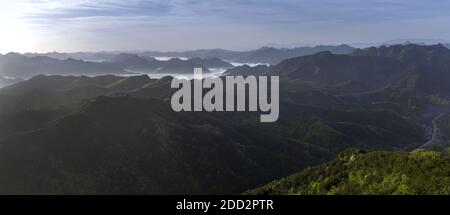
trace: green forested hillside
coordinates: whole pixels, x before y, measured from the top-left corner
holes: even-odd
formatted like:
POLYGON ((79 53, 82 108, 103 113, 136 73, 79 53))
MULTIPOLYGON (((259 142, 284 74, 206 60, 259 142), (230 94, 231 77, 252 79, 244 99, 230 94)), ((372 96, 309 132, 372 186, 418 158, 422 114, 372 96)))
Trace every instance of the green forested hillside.
POLYGON ((450 194, 450 158, 433 151, 417 150, 409 153, 395 152, 368 152, 360 150, 347 150, 339 155, 337 159, 331 162, 317 166, 308 168, 300 172, 283 179, 277 180, 263 186, 247 192, 246 194, 298 194, 302 195, 315 194, 379 194, 383 195, 400 194, 450 194))
POLYGON ((99 97, 91 101, 87 101, 74 111, 65 113, 58 110, 48 111, 21 112, 2 125, 3 131, 0 140, 0 193, 6 194, 21 193, 39 193, 43 194, 60 193, 65 194, 108 193, 112 194, 125 193, 150 193, 154 194, 173 193, 237 193, 262 182, 271 180, 320 161, 324 161, 331 158, 332 154, 321 147, 306 143, 287 137, 280 136, 275 132, 268 132, 263 135, 256 135, 257 130, 249 125, 241 127, 252 132, 241 132, 240 127, 223 117, 202 113, 173 113, 166 102, 158 99, 143 99, 128 97, 99 97), (32 124, 21 124, 24 114, 32 124))
POLYGON ((67 80, 43 76, 29 81, 47 83, 45 91, 54 95, 54 101, 68 101, 69 106, 59 102, 52 103, 34 96, 32 84, 15 85, 2 92, 5 97, 3 105, 17 105, 8 114, 0 115, 0 192, 5 194, 24 193, 62 193, 66 194, 83 193, 148 193, 152 194, 173 193, 239 193, 247 189, 293 173, 306 167, 331 160, 337 153, 350 147, 358 147, 370 149, 392 150, 417 146, 423 141, 421 130, 408 111, 387 106, 353 105, 343 107, 317 106, 321 101, 308 102, 300 97, 291 101, 282 101, 279 122, 261 125, 258 113, 176 113, 171 110, 170 105, 163 95, 169 95, 167 85, 171 80, 148 80, 147 84, 142 85, 143 78, 138 79, 105 77, 83 78, 72 77, 67 80), (98 96, 89 93, 74 97, 66 97, 67 93, 82 86, 96 86, 104 90, 119 89, 120 95, 98 96), (138 84, 128 87, 127 81, 138 84), (27 104, 37 104, 41 104, 39 108, 27 104), (151 98, 159 95, 164 98, 151 98), (23 98, 18 101, 10 98, 23 98), (15 87, 16 91, 10 92, 15 87))

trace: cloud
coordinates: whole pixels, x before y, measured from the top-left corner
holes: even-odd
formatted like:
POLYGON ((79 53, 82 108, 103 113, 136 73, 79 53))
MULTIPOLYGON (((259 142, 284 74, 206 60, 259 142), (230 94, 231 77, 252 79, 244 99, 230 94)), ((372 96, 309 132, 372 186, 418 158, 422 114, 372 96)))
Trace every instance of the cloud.
POLYGON ((146 17, 151 18, 158 17, 199 18, 211 18, 215 20, 221 20, 236 21, 254 24, 271 23, 280 23, 313 22, 342 21, 352 22, 357 21, 371 21, 391 19, 406 19, 417 16, 430 17, 447 16, 450 5, 450 1, 436 0, 432 2, 423 0, 368 0, 364 1, 356 0, 317 0, 313 1, 301 0, 188 0, 133 0, 129 1, 109 0, 76 1, 70 0, 28 0, 29 4, 36 8, 35 12, 28 13, 24 16, 31 19, 46 20, 65 20, 90 17, 146 17))
MULTIPOLYGON (((75 40, 68 43, 83 47, 85 43, 95 48, 96 44, 105 44, 100 48, 106 48, 121 41, 120 47, 140 48, 137 40, 147 44, 148 48, 166 49, 175 47, 184 48, 211 46, 223 47, 230 44, 232 48, 246 48, 274 42, 279 43, 305 42, 330 43, 341 41, 345 38, 349 40, 359 39, 364 40, 382 40, 386 37, 397 37, 403 35, 401 31, 416 34, 420 38, 423 30, 432 28, 423 24, 435 20, 449 20, 450 1, 441 0, 428 1, 424 0, 262 0, 95 0, 22 0, 29 10, 21 14, 21 18, 35 27, 36 34, 40 40, 51 39, 61 41, 75 40), (374 30, 385 30, 383 34, 373 36, 374 30), (409 29, 402 29, 400 25, 410 26, 409 29), (161 40, 168 39, 174 40, 169 43, 161 40)), ((442 30, 435 35, 442 37, 450 36, 448 30, 442 30)))

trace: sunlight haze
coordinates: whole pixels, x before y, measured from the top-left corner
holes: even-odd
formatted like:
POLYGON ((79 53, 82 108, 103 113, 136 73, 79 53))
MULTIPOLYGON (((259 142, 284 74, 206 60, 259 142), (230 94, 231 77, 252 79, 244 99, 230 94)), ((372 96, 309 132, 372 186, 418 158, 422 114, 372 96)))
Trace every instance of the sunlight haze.
POLYGON ((360 1, 352 0, 333 1, 329 0, 312 1, 272 0, 245 1, 237 0, 226 1, 214 0, 135 0, 131 1, 107 0, 77 1, 69 0, 0 0, 2 6, 0 10, 0 21, 2 28, 0 36, 0 52, 38 52, 61 51, 140 50, 176 51, 203 48, 220 48, 238 50, 248 50, 268 45, 289 46, 328 44, 384 42, 395 39, 420 38, 429 39, 450 39, 450 30, 444 27, 450 20, 449 10, 450 2, 441 0, 431 2, 423 0, 401 0, 397 1, 377 0, 360 1))

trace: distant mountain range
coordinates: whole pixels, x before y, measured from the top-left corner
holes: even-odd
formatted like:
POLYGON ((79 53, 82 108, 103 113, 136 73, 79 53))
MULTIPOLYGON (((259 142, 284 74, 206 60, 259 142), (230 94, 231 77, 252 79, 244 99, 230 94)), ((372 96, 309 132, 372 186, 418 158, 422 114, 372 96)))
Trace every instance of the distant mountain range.
POLYGON ((108 62, 102 62, 102 64, 111 64, 115 66, 124 70, 130 70, 135 72, 146 73, 178 74, 193 73, 194 68, 202 68, 204 73, 210 72, 209 68, 227 68, 234 67, 228 63, 216 58, 204 59, 196 58, 192 59, 184 60, 177 58, 172 58, 166 61, 160 61, 152 57, 144 57, 133 54, 121 53, 113 58, 108 62))
MULTIPOLYGON (((132 52, 127 52, 125 53, 136 54, 145 57, 172 57, 195 58, 217 58, 228 61, 242 63, 255 63, 276 64, 285 59, 312 54, 323 51, 329 51, 336 54, 347 54, 353 51, 354 48, 347 45, 339 45, 337 46, 325 46, 303 47, 294 48, 290 49, 286 48, 281 48, 263 47, 257 50, 243 51, 233 51, 221 49, 204 49, 180 52, 160 52, 156 51, 132 52)), ((67 53, 62 53, 52 52, 50 53, 28 53, 23 54, 30 57, 41 56, 46 56, 63 60, 69 58, 91 61, 110 61, 122 53, 114 52, 89 52, 67 53)))
POLYGON ((160 61, 151 57, 139 56, 135 54, 120 53, 116 55, 108 61, 97 62, 93 62, 81 60, 76 60, 72 58, 62 60, 45 56, 31 56, 14 53, 10 53, 5 55, 0 56, 0 75, 16 78, 26 79, 39 74, 52 75, 84 75, 91 76, 109 74, 130 75, 134 73, 148 73, 171 74, 180 74, 193 73, 194 68, 203 68, 204 73, 210 72, 209 68, 220 68, 225 69, 233 67, 233 65, 217 58, 194 58, 186 60, 182 60, 178 58, 173 58, 166 61, 160 61))
MULTIPOLYGON (((350 54, 355 48, 351 46, 343 44, 344 45, 332 45, 306 46, 294 48, 285 48, 263 47, 259 49, 244 51, 234 51, 222 49, 203 49, 178 52, 141 51, 117 52, 118 51, 110 52, 105 51, 101 52, 86 52, 64 53, 55 52, 43 53, 25 53, 24 55, 29 57, 46 56, 62 60, 70 58, 82 60, 98 62, 105 61, 110 61, 123 53, 135 54, 144 57, 168 57, 191 58, 218 58, 229 62, 244 63, 251 63, 276 64, 286 59, 296 57, 315 54, 319 52, 328 51, 335 54, 350 54)), ((406 45, 410 44, 421 45, 432 45, 441 44, 450 49, 450 43, 443 40, 410 39, 410 40, 405 39, 403 40, 393 40, 382 43, 365 43, 355 44, 356 47, 374 47, 398 45, 406 45)))
POLYGON ((110 64, 97 63, 93 62, 88 62, 80 60, 76 60, 71 58, 64 60, 60 60, 53 58, 44 56, 30 57, 15 53, 10 53, 0 57, 0 75, 17 78, 29 78, 35 75, 41 74, 54 75, 90 75, 113 74, 125 74, 128 73, 110 64))
POLYGON ((382 42, 372 42, 366 43, 362 42, 358 43, 351 43, 348 45, 358 48, 378 47, 381 46, 402 45, 414 44, 419 45, 433 45, 442 44, 446 46, 450 45, 450 40, 438 39, 427 39, 413 38, 410 38, 406 39, 398 39, 390 40, 382 42))
POLYGON ((408 39, 396 39, 387 41, 380 45, 380 46, 385 45, 406 45, 410 44, 423 45, 429 45, 446 44, 450 44, 450 40, 436 39, 424 39, 410 38, 408 39))
MULTIPOLYGON (((54 75, 83 75, 118 74, 131 74, 131 72, 146 73, 177 74, 192 73, 193 68, 200 67, 205 73, 210 72, 209 68, 229 68, 224 74, 231 75, 267 74, 272 75, 279 75, 291 82, 298 79, 304 84, 311 83, 318 87, 339 88, 336 92, 349 92, 371 90, 392 86, 402 86, 413 92, 425 94, 438 94, 445 97, 450 96, 450 78, 448 74, 450 70, 450 50, 442 45, 425 46, 413 44, 364 48, 366 49, 356 49, 347 54, 335 54, 330 51, 321 52, 311 55, 296 57, 284 60, 278 64, 269 67, 263 65, 252 67, 246 65, 237 67, 216 57, 210 58, 202 58, 198 57, 185 60, 174 58, 164 61, 158 60, 154 58, 135 54, 125 53, 116 54, 111 60, 102 62, 88 62, 74 59, 60 60, 44 56, 30 57, 13 53, 0 56, 0 75, 16 78, 29 78, 37 74, 54 75)), ((263 48, 254 53, 268 52, 267 53, 287 51, 283 49, 263 48)), ((12 81, 3 79, 4 85, 12 81)), ((288 51, 294 52, 295 48, 288 51)))
POLYGON ((334 54, 330 52, 321 52, 316 54, 287 59, 276 65, 269 67, 262 66, 256 67, 241 66, 228 70, 225 74, 241 75, 256 74, 279 75, 282 79, 286 79, 286 83, 282 86, 287 88, 292 87, 288 83, 292 83, 297 88, 301 85, 306 86, 311 85, 317 88, 327 88, 334 93, 345 92, 350 93, 354 93, 391 87, 397 87, 419 95, 425 95, 436 94, 450 99, 450 50, 442 45, 423 46, 421 45, 410 44, 406 45, 382 46, 377 48, 373 47, 364 49, 357 49, 349 54, 334 54))
POLYGON ((355 50, 351 47, 344 44, 339 46, 327 46, 305 47, 290 49, 280 49, 265 47, 257 50, 237 52, 218 49, 214 50, 200 50, 181 52, 152 52, 130 53, 105 52, 93 53, 84 52, 76 53, 58 53, 54 52, 50 53, 38 54, 27 53, 22 55, 17 53, 11 53, 0 56, 0 75, 19 78, 29 78, 35 75, 41 74, 52 75, 86 75, 117 74, 130 74, 133 72, 145 73, 176 74, 192 73, 193 68, 202 68, 205 73, 210 72, 210 68, 220 68, 224 69, 233 68, 232 62, 255 63, 275 64, 283 60, 294 57, 308 55, 323 51, 329 51, 336 54, 348 54, 355 50), (162 56, 166 56, 175 57, 165 61, 153 58, 162 56), (183 60, 176 57, 185 57, 190 59, 183 60))
POLYGON ((352 52, 354 48, 347 45, 341 45, 337 46, 324 46, 306 47, 302 47, 290 49, 278 49, 274 48, 266 47, 246 53, 239 57, 236 61, 239 62, 252 62, 261 63, 276 64, 286 59, 301 56, 309 55, 314 54, 319 52, 328 51, 335 54, 348 54, 352 52))
POLYGON ((286 59, 294 57, 309 55, 324 51, 329 51, 336 54, 346 54, 350 53, 355 49, 347 45, 340 45, 338 46, 326 46, 304 47, 293 48, 291 49, 285 48, 281 48, 263 47, 259 49, 249 51, 235 52, 223 50, 200 50, 181 53, 177 53, 180 55, 188 56, 212 56, 221 58, 229 61, 243 63, 255 63, 276 64, 286 59))

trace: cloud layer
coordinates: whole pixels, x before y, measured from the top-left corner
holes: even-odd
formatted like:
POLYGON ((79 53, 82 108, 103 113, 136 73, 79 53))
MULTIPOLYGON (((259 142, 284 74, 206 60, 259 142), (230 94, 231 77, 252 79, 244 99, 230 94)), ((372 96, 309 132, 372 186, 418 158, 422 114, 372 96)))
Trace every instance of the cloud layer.
POLYGON ((174 50, 198 48, 212 48, 249 49, 271 43, 289 44, 296 43, 335 43, 369 41, 380 41, 399 38, 450 38, 450 31, 443 27, 450 22, 450 1, 442 0, 364 0, 193 0, 131 0, 127 1, 117 0, 23 0, 22 5, 28 9, 20 12, 20 19, 33 28, 34 47, 37 51, 46 50, 96 50, 133 49, 174 50))

